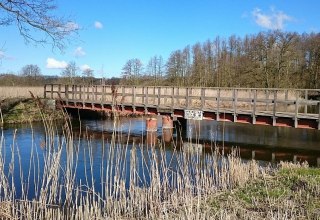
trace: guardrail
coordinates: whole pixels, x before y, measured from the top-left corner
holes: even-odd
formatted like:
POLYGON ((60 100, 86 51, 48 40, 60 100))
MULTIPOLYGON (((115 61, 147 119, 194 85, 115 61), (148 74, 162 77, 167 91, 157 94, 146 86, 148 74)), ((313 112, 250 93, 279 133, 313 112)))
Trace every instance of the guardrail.
POLYGON ((320 90, 313 89, 272 89, 250 88, 225 88, 171 87, 158 87, 126 86, 107 86, 105 85, 93 86, 71 85, 49 84, 44 86, 44 98, 61 99, 67 102, 73 102, 99 104, 110 104, 137 107, 156 107, 160 109, 167 109, 198 110, 211 112, 215 112, 219 118, 220 113, 231 113, 235 116, 239 114, 250 114, 253 119, 253 125, 256 117, 266 115, 274 118, 281 117, 288 117, 293 119, 296 125, 299 119, 309 119, 316 120, 320 125, 320 90))

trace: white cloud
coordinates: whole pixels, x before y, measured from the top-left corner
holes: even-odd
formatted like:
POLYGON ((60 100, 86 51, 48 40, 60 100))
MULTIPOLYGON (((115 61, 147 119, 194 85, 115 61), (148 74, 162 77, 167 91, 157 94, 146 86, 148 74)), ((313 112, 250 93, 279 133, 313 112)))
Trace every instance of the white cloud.
POLYGON ((83 71, 87 70, 91 70, 91 67, 89 65, 85 64, 81 66, 80 65, 80 70, 83 71))
POLYGON ((101 22, 97 21, 94 22, 94 27, 97 29, 102 29, 103 28, 103 24, 101 22))
POLYGON ((74 56, 77 57, 81 57, 86 55, 86 53, 83 49, 82 47, 77 47, 74 52, 74 56))
POLYGON ((63 61, 59 61, 53 58, 48 58, 46 62, 47 62, 46 67, 46 68, 51 69, 62 69, 66 68, 68 64, 66 63, 68 62, 63 61))
POLYGON ((266 13, 262 12, 262 10, 258 8, 257 8, 252 11, 252 15, 256 24, 257 24, 262 27, 265 28, 273 30, 280 30, 284 29, 285 23, 293 20, 293 18, 281 11, 278 11, 273 8, 272 7, 270 13, 266 13))

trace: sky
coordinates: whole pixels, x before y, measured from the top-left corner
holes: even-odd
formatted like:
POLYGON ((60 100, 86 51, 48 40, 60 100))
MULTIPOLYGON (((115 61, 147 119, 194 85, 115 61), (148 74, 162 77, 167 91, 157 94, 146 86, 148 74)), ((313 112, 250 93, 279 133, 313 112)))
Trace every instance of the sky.
POLYGON ((139 58, 145 66, 151 57, 156 55, 161 56, 166 60, 171 52, 199 42, 204 42, 209 39, 213 39, 217 36, 227 38, 232 35, 243 37, 247 34, 256 34, 262 31, 278 30, 302 33, 320 32, 320 0, 314 0, 263 0, 150 0, 55 0, 58 8, 54 11, 54 15, 68 17, 79 29, 78 35, 72 37, 65 50, 61 52, 48 45, 36 45, 31 43, 27 44, 20 35, 16 26, 0 26, 0 73, 6 73, 10 72, 19 73, 23 66, 31 64, 38 65, 43 75, 59 75, 69 62, 74 61, 81 71, 89 68, 93 70, 96 77, 120 77, 124 65, 130 59, 139 58))

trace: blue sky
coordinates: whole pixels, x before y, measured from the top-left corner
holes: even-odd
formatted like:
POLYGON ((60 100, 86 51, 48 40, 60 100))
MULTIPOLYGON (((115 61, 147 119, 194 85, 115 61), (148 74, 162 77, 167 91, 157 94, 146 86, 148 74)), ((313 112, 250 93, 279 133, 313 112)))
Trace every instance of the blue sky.
POLYGON ((228 37, 234 34, 241 37, 247 34, 255 34, 261 31, 280 29, 284 31, 294 31, 300 33, 320 32, 320 1, 316 0, 303 1, 299 0, 258 1, 250 0, 224 0, 183 0, 93 0, 89 1, 75 0, 57 0, 58 9, 54 12, 59 16, 66 16, 71 18, 80 28, 79 34, 68 44, 63 54, 56 50, 52 50, 51 46, 43 45, 26 44, 15 26, 4 27, 0 25, 0 73, 7 72, 19 72, 24 65, 35 64, 39 66, 44 75, 59 75, 67 63, 74 61, 81 69, 88 68, 93 69, 96 77, 119 77, 122 68, 128 59, 139 58, 146 65, 149 59, 155 55, 160 55, 166 60, 172 51, 182 49, 186 46, 212 39, 219 35, 221 37, 228 37))

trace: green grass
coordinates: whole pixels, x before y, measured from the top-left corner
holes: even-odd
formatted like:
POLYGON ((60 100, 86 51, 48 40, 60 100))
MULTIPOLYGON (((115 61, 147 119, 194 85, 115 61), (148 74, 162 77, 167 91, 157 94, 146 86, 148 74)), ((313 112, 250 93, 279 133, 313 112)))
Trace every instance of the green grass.
POLYGON ((315 168, 301 167, 295 166, 297 167, 281 167, 277 170, 263 175, 259 178, 249 180, 245 186, 236 188, 229 191, 214 195, 209 199, 209 203, 213 212, 219 213, 228 210, 227 213, 235 213, 238 219, 245 219, 250 216, 257 219, 265 218, 278 219, 284 216, 284 219, 293 219, 298 216, 302 217, 297 219, 320 219, 320 169, 315 168), (279 217, 276 213, 280 215, 279 217))
MULTIPOLYGON (((21 99, 20 101, 16 101, 12 103, 7 108, 3 115, 4 122, 5 124, 24 123, 36 121, 42 121, 44 117, 45 118, 49 118, 48 117, 57 119, 62 118, 62 115, 60 111, 56 110, 52 110, 44 106, 43 108, 39 108, 35 100, 31 99, 21 99)), ((7 101, 10 102, 10 100, 7 101)))

